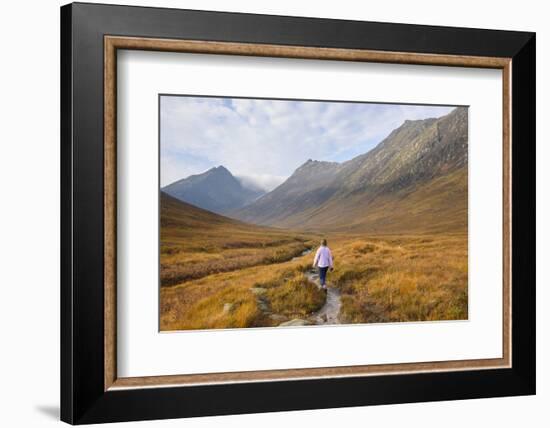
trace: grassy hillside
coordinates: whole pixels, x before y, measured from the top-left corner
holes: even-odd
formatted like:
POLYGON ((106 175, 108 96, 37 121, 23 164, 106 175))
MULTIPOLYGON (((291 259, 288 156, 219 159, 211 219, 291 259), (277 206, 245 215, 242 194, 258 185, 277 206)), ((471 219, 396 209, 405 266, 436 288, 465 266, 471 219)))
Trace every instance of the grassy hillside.
POLYGON ((221 272, 225 272, 252 266, 286 261, 300 254, 312 245, 311 236, 301 233, 295 233, 277 229, 250 225, 192 206, 161 192, 161 218, 160 241, 161 283, 163 287, 221 272))
POLYGON ((278 223, 281 227, 296 228, 300 225, 305 229, 351 232, 381 233, 385 234, 410 233, 444 233, 448 232, 463 233, 467 230, 468 210, 468 200, 467 189, 468 177, 466 168, 461 168, 450 173, 426 182, 410 186, 392 193, 360 193, 334 199, 319 207, 313 207, 303 212, 286 218, 278 223))
POLYGON ((467 214, 468 117, 467 108, 457 108, 450 113, 438 119, 407 121, 393 131, 371 151, 342 163, 321 162, 309 160, 296 170, 282 185, 245 207, 231 214, 235 217, 251 223, 304 230, 358 231, 372 233, 392 233, 457 232, 465 230, 467 214))

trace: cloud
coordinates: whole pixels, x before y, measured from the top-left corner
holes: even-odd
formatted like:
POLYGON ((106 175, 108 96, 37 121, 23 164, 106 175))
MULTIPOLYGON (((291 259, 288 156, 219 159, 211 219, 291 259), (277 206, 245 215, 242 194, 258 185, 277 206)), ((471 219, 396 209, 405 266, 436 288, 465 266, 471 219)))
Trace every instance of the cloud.
POLYGON ((334 161, 344 161, 370 150, 407 119, 412 120, 441 116, 451 111, 453 107, 331 102, 319 102, 175 96, 162 96, 160 117, 161 123, 161 186, 193 174, 201 173, 214 166, 223 165, 245 181, 268 191, 279 184, 307 159, 334 161))
POLYGON ((236 175, 236 178, 239 179, 242 185, 251 189, 254 190, 270 191, 281 184, 286 180, 287 176, 266 174, 253 174, 249 175, 236 175))

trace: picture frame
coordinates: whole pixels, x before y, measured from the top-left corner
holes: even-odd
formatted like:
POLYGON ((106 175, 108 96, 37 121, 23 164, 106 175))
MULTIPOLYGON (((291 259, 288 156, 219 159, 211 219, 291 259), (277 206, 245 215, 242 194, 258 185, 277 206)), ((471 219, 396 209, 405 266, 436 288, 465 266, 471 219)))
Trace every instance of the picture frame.
POLYGON ((77 424, 355 406, 535 394, 535 33, 259 15, 76 3, 61 7, 61 420, 77 424), (132 50, 400 64, 435 65, 501 69, 503 78, 503 160, 489 160, 503 163, 503 358, 377 365, 332 367, 125 378, 117 376, 117 299, 116 288, 117 150, 117 50, 132 50))

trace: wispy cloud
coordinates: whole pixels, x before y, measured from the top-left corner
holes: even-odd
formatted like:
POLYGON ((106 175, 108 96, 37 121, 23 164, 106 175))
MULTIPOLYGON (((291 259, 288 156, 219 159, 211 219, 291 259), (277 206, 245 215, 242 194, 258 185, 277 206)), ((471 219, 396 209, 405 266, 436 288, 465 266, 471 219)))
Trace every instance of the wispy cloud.
POLYGON ((453 107, 330 102, 322 102, 162 96, 160 117, 161 123, 161 186, 191 175, 200 173, 214 166, 224 165, 235 175, 266 190, 276 187, 298 167, 308 159, 335 161, 344 161, 370 150, 406 119, 412 120, 443 116, 451 111, 453 107))

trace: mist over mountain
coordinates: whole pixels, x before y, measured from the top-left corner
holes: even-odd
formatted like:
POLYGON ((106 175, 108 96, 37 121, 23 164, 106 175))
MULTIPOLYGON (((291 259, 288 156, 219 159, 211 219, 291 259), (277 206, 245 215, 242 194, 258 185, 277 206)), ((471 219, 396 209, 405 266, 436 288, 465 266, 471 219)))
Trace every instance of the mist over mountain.
POLYGON ((241 181, 234 177, 230 171, 223 166, 218 166, 200 174, 192 175, 186 178, 182 179, 162 188, 163 192, 179 200, 203 209, 216 213, 223 214, 242 207, 252 202, 266 192, 258 187, 254 188, 249 185, 245 186, 241 181))
POLYGON ((264 193, 268 193, 281 184, 289 177, 269 174, 252 174, 250 175, 235 175, 235 178, 239 180, 243 186, 253 190, 258 190, 264 193))
POLYGON ((408 120, 392 132, 372 150, 343 163, 324 162, 309 160, 297 169, 283 184, 246 206, 230 211, 231 216, 247 222, 280 227, 340 230, 362 229, 376 231, 462 228, 467 223, 467 189, 468 131, 467 108, 460 107, 443 117, 412 121, 408 120))

